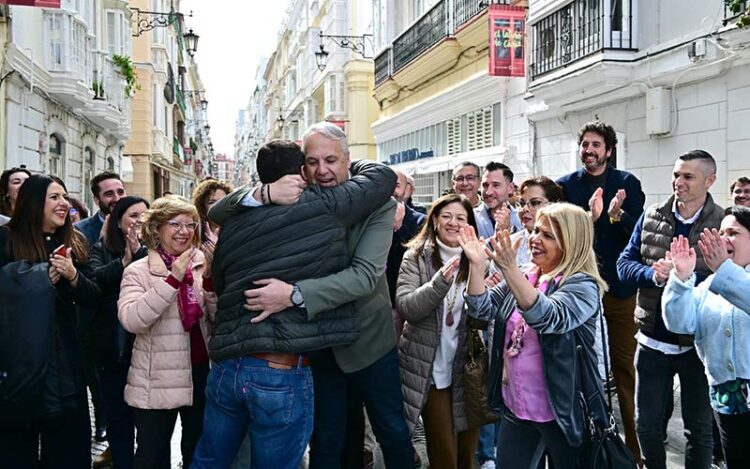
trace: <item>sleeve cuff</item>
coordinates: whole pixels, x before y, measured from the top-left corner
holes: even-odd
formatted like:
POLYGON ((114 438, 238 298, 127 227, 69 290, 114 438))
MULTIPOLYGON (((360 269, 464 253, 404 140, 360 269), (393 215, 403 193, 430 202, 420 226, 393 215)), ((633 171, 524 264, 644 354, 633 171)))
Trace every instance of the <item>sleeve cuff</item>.
POLYGON ((732 288, 731 282, 734 277, 736 283, 736 278, 735 273, 736 269, 741 269, 729 259, 726 259, 718 268, 715 273, 709 289, 712 292, 720 295, 722 291, 726 291, 725 288, 732 288))
POLYGON ((248 192, 248 194, 240 201, 241 205, 249 207, 261 207, 263 204, 257 201, 254 197, 255 191, 258 190, 258 186, 256 186, 248 192))
POLYGON ((179 289, 181 282, 177 280, 177 279, 170 274, 169 274, 166 279, 166 283, 168 284, 175 289, 179 289))

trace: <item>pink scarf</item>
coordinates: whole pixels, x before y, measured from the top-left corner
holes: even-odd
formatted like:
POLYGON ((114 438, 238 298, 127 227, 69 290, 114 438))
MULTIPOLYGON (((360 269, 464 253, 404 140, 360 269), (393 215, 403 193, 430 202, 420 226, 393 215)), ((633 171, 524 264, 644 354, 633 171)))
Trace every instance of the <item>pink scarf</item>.
MULTIPOLYGON (((180 284, 178 292, 178 308, 183 327, 186 332, 191 330, 199 321, 204 314, 196 298, 193 286, 194 281, 190 265, 189 265, 180 284)), ((160 247, 157 247, 157 251, 164 262, 168 270, 171 270, 172 265, 177 257, 170 254, 160 247)))

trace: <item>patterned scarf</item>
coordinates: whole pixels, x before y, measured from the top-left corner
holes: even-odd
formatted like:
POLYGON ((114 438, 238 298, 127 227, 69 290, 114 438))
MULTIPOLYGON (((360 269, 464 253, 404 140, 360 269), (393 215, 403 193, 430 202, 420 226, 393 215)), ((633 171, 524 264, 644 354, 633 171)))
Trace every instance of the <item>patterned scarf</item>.
MULTIPOLYGON (((178 290, 178 308, 183 327, 186 332, 190 331, 199 321, 204 314, 197 300, 193 287, 194 281, 190 265, 189 264, 178 290)), ((170 254, 160 247, 157 247, 157 251, 164 262, 168 270, 171 270, 172 265, 177 257, 170 254)))

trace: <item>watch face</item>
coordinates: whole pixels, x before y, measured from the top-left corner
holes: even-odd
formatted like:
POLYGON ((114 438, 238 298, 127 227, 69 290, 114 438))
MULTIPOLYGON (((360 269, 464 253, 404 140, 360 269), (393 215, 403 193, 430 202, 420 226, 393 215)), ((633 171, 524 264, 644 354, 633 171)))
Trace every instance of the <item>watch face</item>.
POLYGON ((298 289, 294 289, 293 291, 292 298, 292 303, 296 306, 297 306, 301 305, 303 301, 301 293, 298 289))

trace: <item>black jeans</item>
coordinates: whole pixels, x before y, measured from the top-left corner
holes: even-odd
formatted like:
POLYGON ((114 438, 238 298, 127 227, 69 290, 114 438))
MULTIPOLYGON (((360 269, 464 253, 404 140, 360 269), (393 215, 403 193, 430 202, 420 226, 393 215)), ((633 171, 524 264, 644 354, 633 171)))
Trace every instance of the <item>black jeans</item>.
POLYGON ((114 365, 109 367, 99 368, 98 373, 107 416, 107 437, 115 469, 132 469, 134 465, 134 449, 135 433, 134 410, 124 401, 124 389, 126 384, 128 368, 126 365, 114 365))
POLYGON ((735 415, 720 414, 714 411, 714 414, 718 427, 726 464, 728 469, 743 469, 750 468, 750 413, 746 413, 735 415))
POLYGON ((89 469, 91 465, 91 429, 88 408, 82 405, 79 409, 36 425, 29 426, 24 428, 4 429, 0 430, 0 467, 19 469, 89 469), (41 453, 39 452, 40 444, 41 438, 41 453))
POLYGON ((182 430, 181 449, 184 468, 190 467, 195 449, 202 433, 204 409, 206 400, 205 395, 206 382, 209 369, 207 364, 193 366, 192 374, 193 378, 193 405, 172 409, 135 409, 135 424, 137 431, 137 448, 135 456, 135 467, 139 469, 171 469, 171 463, 170 443, 178 413, 181 420, 182 430))
POLYGON ((666 409, 669 404, 675 373, 679 376, 681 387, 682 418, 684 423, 686 440, 685 469, 701 469, 710 468, 713 448, 713 441, 711 421, 712 413, 709 401, 708 384, 703 365, 694 349, 677 355, 669 355, 639 344, 636 353, 636 423, 639 440, 646 467, 650 469, 666 469, 666 456, 663 440, 664 418, 666 409))
POLYGON ((506 411, 499 427, 497 450, 497 466, 501 468, 536 469, 542 457, 546 453, 549 461, 555 469, 577 469, 581 447, 571 447, 556 421, 540 423, 519 419, 509 411, 506 411))

